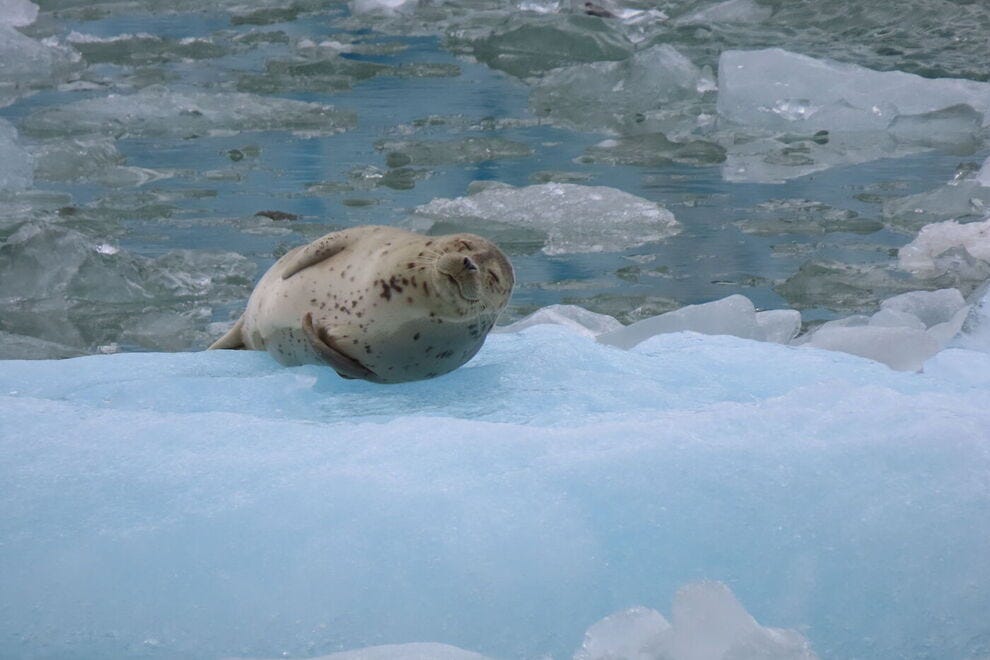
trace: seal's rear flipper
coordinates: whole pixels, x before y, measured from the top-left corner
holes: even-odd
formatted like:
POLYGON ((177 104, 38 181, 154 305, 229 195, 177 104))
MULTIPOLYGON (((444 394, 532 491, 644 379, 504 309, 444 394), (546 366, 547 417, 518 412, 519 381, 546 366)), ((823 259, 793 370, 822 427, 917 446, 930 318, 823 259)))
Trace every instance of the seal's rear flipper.
POLYGON ((306 313, 302 318, 302 328, 313 350, 333 368, 342 377, 352 379, 362 379, 374 382, 380 381, 377 374, 368 369, 357 360, 346 355, 337 347, 336 342, 323 327, 316 329, 313 324, 312 313, 306 313))
POLYGON ((286 265, 282 273, 282 280, 288 279, 303 269, 332 257, 344 249, 352 240, 345 230, 327 234, 300 249, 290 260, 286 265))
POLYGON ((242 336, 243 317, 241 317, 230 330, 208 347, 207 350, 222 349, 246 349, 242 336))

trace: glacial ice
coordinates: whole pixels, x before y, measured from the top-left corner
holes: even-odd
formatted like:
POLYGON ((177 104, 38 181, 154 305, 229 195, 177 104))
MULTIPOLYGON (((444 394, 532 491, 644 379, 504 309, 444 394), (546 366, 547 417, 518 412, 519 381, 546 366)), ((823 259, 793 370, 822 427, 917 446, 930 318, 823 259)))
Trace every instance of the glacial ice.
POLYGON ((677 332, 688 330, 705 334, 718 335, 722 334, 765 341, 774 340, 785 344, 796 336, 801 324, 800 313, 795 310, 779 310, 771 316, 764 316, 762 323, 758 319, 769 312, 757 312, 752 302, 744 296, 736 294, 726 298, 708 303, 688 306, 657 316, 642 320, 620 329, 598 335, 598 342, 624 348, 630 348, 658 334, 677 332))
POLYGON ((18 132, 15 127, 5 120, 0 119, 0 192, 7 191, 23 190, 32 186, 33 178, 34 162, 29 152, 20 144, 18 132))
POLYGON ((614 317, 604 314, 595 313, 576 305, 558 305, 544 307, 522 319, 505 326, 496 326, 493 331, 501 333, 519 332, 526 328, 536 325, 547 324, 563 325, 577 334, 590 338, 594 338, 602 334, 618 330, 624 326, 614 317))
POLYGON ((879 72, 855 65, 813 58, 777 48, 751 51, 724 51, 719 60, 719 92, 717 104, 720 116, 741 125, 772 130, 813 132, 822 129, 846 131, 883 131, 889 129, 896 118, 921 115, 964 104, 982 114, 982 126, 990 123, 990 83, 959 79, 929 79, 899 71, 879 72))
POLYGON ((227 135, 241 131, 280 130, 319 135, 334 134, 356 126, 356 114, 320 104, 243 93, 179 91, 155 84, 130 95, 112 94, 101 98, 89 99, 39 111, 25 118, 20 125, 23 132, 36 136, 75 136, 94 133, 122 137, 160 136, 189 137, 213 135, 227 135))
POLYGON ((472 55, 478 60, 491 67, 521 78, 536 76, 560 67, 581 63, 624 60, 634 53, 634 46, 625 35, 607 21, 578 14, 550 14, 511 19, 482 35, 448 35, 449 46, 472 55))
POLYGON ((4 24, 12 27, 23 27, 34 23, 38 15, 39 7, 28 0, 0 0, 0 24, 4 24))
POLYGON ((537 115, 557 124, 582 130, 609 131, 627 135, 660 132, 683 134, 690 132, 696 125, 699 101, 707 83, 713 76, 705 73, 671 45, 665 44, 639 51, 625 60, 586 63, 559 68, 545 74, 533 83, 530 98, 530 109, 537 115))
POLYGON ((628 352, 596 343, 568 330, 544 325, 492 336, 472 363, 440 379, 385 388, 340 378, 317 367, 283 368, 261 352, 131 353, 56 361, 7 361, 0 364, 0 532, 0 647, 17 655, 215 657, 310 657, 378 645, 430 641, 495 657, 568 657, 579 648, 622 651, 633 634, 670 652, 695 634, 708 642, 714 658, 809 658, 812 649, 826 657, 914 658, 936 648, 941 657, 965 657, 990 651, 982 641, 990 588, 986 437, 990 431, 986 354, 958 348, 935 355, 922 374, 897 373, 867 360, 834 352, 689 333, 657 335, 628 352), (668 632, 652 636, 661 615, 621 614, 634 605, 663 611, 676 589, 701 580, 721 580, 746 604, 747 615, 724 586, 694 586, 677 597, 668 632))
MULTIPOLYGON (((115 247, 111 238, 102 237, 103 228, 88 225, 83 217, 77 226, 56 217, 26 218, 6 220, 0 225, 0 331, 44 340, 33 347, 41 352, 30 357, 60 357, 66 349, 93 351, 121 341, 131 346, 168 350, 181 350, 205 343, 213 306, 242 300, 248 295, 256 266, 240 254, 174 250, 156 258, 143 257, 115 247)), ((26 356, 23 341, 15 345, 0 344, 3 357, 26 356)))
POLYGON ((40 89, 52 87, 68 79, 82 68, 81 56, 70 47, 60 45, 49 39, 38 41, 23 34, 9 24, 0 21, 0 94, 0 107, 7 106, 23 96, 29 95, 40 89))
POLYGON ((815 58, 775 48, 751 51, 725 50, 719 58, 717 112, 724 123, 719 126, 729 153, 722 172, 727 180, 778 182, 837 165, 859 163, 883 157, 900 156, 935 147, 967 152, 981 144, 983 128, 990 124, 990 83, 960 79, 931 79, 899 71, 881 72, 850 64, 815 58), (740 132, 749 139, 737 139, 740 132))
MULTIPOLYGON (((685 585, 676 592, 673 608, 673 625, 658 611, 642 606, 632 607, 607 616, 589 627, 580 646, 573 655, 573 660, 817 660, 806 639, 797 631, 763 627, 745 610, 725 584, 714 580, 685 585)), ((445 644, 419 642, 368 647, 311 658, 306 660, 490 660, 486 656, 445 644)))
POLYGON ((495 137, 470 137, 445 141, 433 140, 384 140, 376 143, 375 148, 386 153, 389 167, 399 167, 407 165, 422 166, 432 166, 455 163, 474 163, 502 159, 523 158, 533 155, 532 149, 524 143, 495 137))
POLYGON ((773 13, 771 8, 757 3, 753 0, 726 0, 675 18, 672 22, 675 26, 685 26, 718 24, 759 23, 770 17, 773 13))
POLYGON ((481 230, 497 236, 502 231, 511 244, 513 227, 544 237, 543 251, 549 255, 592 252, 617 251, 655 241, 660 241, 679 232, 679 224, 672 213, 659 204, 613 188, 561 183, 547 183, 518 188, 505 185, 492 186, 474 194, 454 199, 437 199, 415 208, 411 222, 415 228, 426 231, 438 225, 462 227, 466 231, 481 230))
POLYGON ((668 622, 659 612, 639 606, 609 616, 593 625, 585 634, 585 639, 574 660, 726 660, 817 660, 806 639, 797 631, 761 627, 742 606, 724 583, 710 581, 690 584, 679 589, 674 600, 672 622, 668 622))
POLYGON ((916 238, 898 250, 898 261, 900 268, 924 277, 933 277, 944 273, 949 270, 956 270, 963 278, 984 280, 990 270, 990 218, 983 221, 961 224, 953 220, 926 225, 921 230, 916 238), (954 250, 957 255, 959 251, 972 259, 939 259, 954 250), (983 263, 982 267, 972 260, 983 263))

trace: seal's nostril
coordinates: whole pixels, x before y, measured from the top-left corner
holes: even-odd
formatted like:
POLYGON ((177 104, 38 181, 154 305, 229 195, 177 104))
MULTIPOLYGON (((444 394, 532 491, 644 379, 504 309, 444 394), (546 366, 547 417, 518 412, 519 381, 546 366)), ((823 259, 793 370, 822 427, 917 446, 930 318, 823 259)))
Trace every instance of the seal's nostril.
POLYGON ((477 267, 475 263, 468 257, 464 257, 463 261, 463 265, 466 270, 471 271, 476 271, 477 267))

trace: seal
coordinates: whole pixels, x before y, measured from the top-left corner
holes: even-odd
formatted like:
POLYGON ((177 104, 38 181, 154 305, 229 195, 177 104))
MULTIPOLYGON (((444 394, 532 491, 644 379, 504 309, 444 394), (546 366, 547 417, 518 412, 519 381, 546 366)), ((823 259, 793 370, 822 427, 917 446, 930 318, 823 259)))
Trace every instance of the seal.
POLYGON ((329 234, 285 254, 263 276, 251 294, 244 312, 232 329, 208 348, 266 350, 284 365, 327 364, 344 377, 383 383, 394 383, 431 378, 454 370, 476 354, 509 298, 514 282, 513 266, 498 247, 486 239, 469 233, 431 237, 387 226, 362 226, 329 234))

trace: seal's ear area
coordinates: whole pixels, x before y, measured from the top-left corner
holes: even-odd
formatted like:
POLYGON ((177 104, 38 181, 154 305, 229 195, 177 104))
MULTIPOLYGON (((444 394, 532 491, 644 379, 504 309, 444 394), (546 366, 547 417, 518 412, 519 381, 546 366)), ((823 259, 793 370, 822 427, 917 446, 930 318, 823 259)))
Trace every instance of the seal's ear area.
POLYGON ((479 293, 478 266, 472 258, 456 253, 446 253, 437 260, 437 270, 451 279, 455 282, 462 297, 470 301, 478 301, 480 297, 479 293))
POLYGON ((246 349, 242 334, 243 315, 231 329, 220 338, 210 345, 207 350, 224 349, 246 349))
POLYGON ((286 255, 288 258, 282 273, 282 280, 290 278, 295 274, 308 267, 332 257, 346 248, 353 241, 346 230, 338 232, 329 233, 305 246, 296 252, 286 255))
POLYGON ((333 338, 324 327, 316 328, 313 323, 312 313, 308 312, 302 318, 302 328, 310 345, 317 354, 342 377, 353 379, 362 379, 380 383, 379 377, 357 360, 348 356, 341 351, 333 338))

